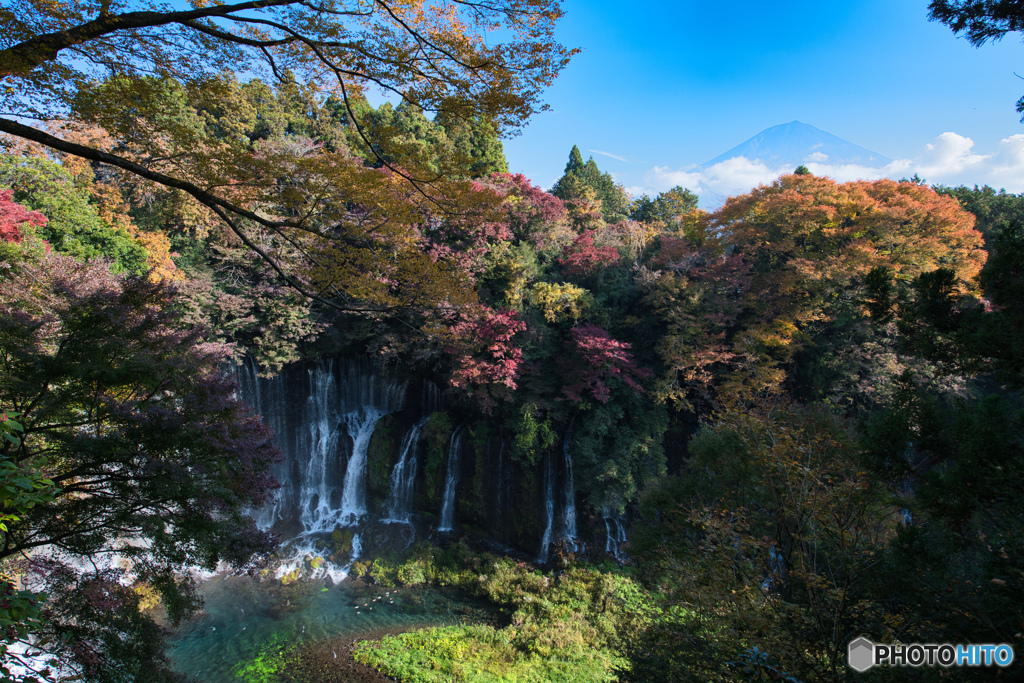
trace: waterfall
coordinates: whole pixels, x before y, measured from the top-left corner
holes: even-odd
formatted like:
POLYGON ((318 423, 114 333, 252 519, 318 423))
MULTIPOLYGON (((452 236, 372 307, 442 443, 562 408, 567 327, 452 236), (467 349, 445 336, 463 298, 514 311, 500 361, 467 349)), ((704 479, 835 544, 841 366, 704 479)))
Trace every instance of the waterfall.
POLYGON ((300 521, 305 532, 330 532, 336 526, 339 511, 332 506, 332 499, 336 499, 336 482, 334 474, 336 468, 339 433, 339 420, 337 412, 337 390, 332 363, 308 369, 310 389, 304 421, 308 430, 308 455, 298 489, 300 521))
POLYGON ((260 528, 268 529, 279 521, 298 520, 302 535, 329 533, 337 526, 357 523, 366 512, 366 463, 368 446, 378 420, 385 415, 401 410, 405 399, 405 382, 383 379, 367 363, 322 361, 302 369, 286 368, 275 378, 258 378, 255 363, 249 360, 236 369, 240 397, 259 413, 275 433, 275 440, 286 459, 274 467, 274 475, 282 485, 275 500, 252 514, 260 528), (346 464, 344 456, 348 442, 352 445, 346 464), (298 379, 305 374, 305 391, 298 379))
POLYGON ((554 474, 552 460, 550 453, 545 456, 546 465, 544 478, 545 484, 545 509, 547 522, 545 531, 542 538, 540 553, 538 557, 538 562, 545 563, 548 561, 550 546, 552 539, 552 535, 554 516, 554 474))
POLYGON ((366 468, 369 443, 378 420, 385 415, 399 410, 403 407, 405 388, 404 384, 396 382, 381 383, 378 375, 361 373, 356 368, 350 367, 343 381, 340 403, 353 445, 343 483, 339 522, 345 525, 355 524, 367 513, 366 502, 366 468))
POLYGON ((564 536, 574 548, 577 535, 575 499, 573 468, 570 444, 572 429, 571 422, 564 440, 563 448, 565 473, 563 485, 564 505, 562 518, 563 532, 564 536))
POLYGON ((459 463, 459 454, 462 436, 464 432, 464 425, 460 425, 453 433, 451 438, 443 502, 441 512, 439 531, 452 531, 454 518, 455 494, 460 472, 459 463))
POLYGON ((346 414, 344 417, 348 432, 353 441, 352 455, 349 460, 344 479, 340 512, 340 522, 346 525, 356 524, 361 517, 367 513, 366 502, 366 474, 367 454, 371 438, 377 422, 385 413, 371 407, 363 407, 356 412, 346 414))
MULTIPOLYGON (((248 405, 274 433, 275 441, 284 454, 288 452, 288 432, 286 384, 281 374, 273 378, 260 378, 255 361, 247 358, 243 363, 234 367, 234 376, 238 385, 237 398, 248 405)), ((282 485, 272 500, 259 510, 250 510, 251 515, 260 529, 268 530, 294 506, 292 463, 286 459, 272 466, 271 474, 282 485)))
POLYGON ((387 519, 383 521, 408 523, 410 519, 413 499, 413 488, 417 471, 417 460, 416 453, 419 437, 430 418, 429 414, 417 423, 406 433, 401 446, 401 455, 391 474, 391 487, 387 509, 387 519))
POLYGON ((614 557, 620 564, 629 558, 621 551, 621 544, 626 542, 627 538, 624 524, 621 517, 613 514, 609 505, 602 508, 602 515, 606 529, 606 543, 605 552, 614 557))

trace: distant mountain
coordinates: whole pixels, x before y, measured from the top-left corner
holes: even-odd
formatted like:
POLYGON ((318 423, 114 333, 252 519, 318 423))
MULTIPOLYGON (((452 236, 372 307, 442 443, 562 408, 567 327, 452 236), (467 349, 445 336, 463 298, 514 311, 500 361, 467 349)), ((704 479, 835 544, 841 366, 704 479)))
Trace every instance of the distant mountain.
POLYGON ((891 159, 812 126, 798 121, 770 127, 748 140, 698 167, 703 170, 730 159, 742 156, 751 161, 758 160, 770 168, 793 167, 812 162, 834 165, 855 164, 861 166, 880 168, 890 163, 891 159))

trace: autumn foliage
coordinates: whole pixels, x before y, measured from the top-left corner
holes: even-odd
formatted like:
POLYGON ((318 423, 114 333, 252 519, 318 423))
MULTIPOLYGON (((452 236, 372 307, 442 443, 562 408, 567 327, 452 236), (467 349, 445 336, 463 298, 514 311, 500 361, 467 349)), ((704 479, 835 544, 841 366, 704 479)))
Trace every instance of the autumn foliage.
POLYGON ((569 400, 577 402, 583 401, 587 395, 602 403, 607 403, 611 397, 610 381, 617 379, 638 394, 644 392, 640 382, 650 374, 648 370, 637 366, 630 351, 631 345, 614 339, 601 327, 591 324, 585 324, 571 330, 570 339, 565 342, 566 357, 560 362, 566 381, 562 391, 569 400))
POLYGON ((523 356, 522 351, 513 341, 515 336, 526 329, 526 324, 513 312, 484 308, 471 317, 466 316, 452 327, 453 337, 461 342, 460 348, 452 347, 449 352, 457 354, 457 366, 451 377, 451 385, 477 397, 479 403, 485 411, 491 411, 495 405, 497 397, 507 397, 517 386, 516 382, 523 356))
POLYGON ((587 230, 581 234, 574 240, 572 245, 565 247, 559 262, 571 277, 585 277, 593 274, 605 267, 617 263, 620 257, 618 251, 613 247, 596 247, 594 243, 595 230, 587 230))
POLYGON ((22 238, 20 226, 27 223, 34 226, 44 226, 47 222, 47 218, 37 211, 30 211, 13 201, 13 190, 8 190, 0 191, 0 240, 7 242, 20 242, 22 238))

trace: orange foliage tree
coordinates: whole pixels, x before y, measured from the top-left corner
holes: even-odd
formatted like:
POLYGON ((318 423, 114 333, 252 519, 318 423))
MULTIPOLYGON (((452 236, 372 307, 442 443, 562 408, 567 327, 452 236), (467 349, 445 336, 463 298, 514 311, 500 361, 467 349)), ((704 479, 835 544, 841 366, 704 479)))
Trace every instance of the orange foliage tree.
POLYGON ((670 327, 660 347, 669 371, 667 396, 676 395, 696 378, 705 386, 717 375, 737 395, 780 385, 786 379, 785 368, 810 335, 836 319, 839 310, 854 308, 862 293, 863 280, 873 268, 884 267, 904 281, 943 267, 955 273, 962 289, 973 290, 986 257, 981 234, 974 228, 974 216, 963 210, 956 201, 920 184, 885 180, 842 183, 808 174, 786 176, 729 201, 706 219, 703 244, 698 248, 693 241, 662 240, 662 248, 652 263, 665 269, 650 299, 670 327))
POLYGON ((366 293, 380 297, 370 304, 392 309, 404 290, 419 294, 424 281, 445 280, 448 292, 465 287, 466 282, 414 254, 423 247, 423 227, 437 221, 437 215, 471 215, 489 201, 457 178, 458 157, 439 172, 429 170, 420 152, 365 125, 358 112, 367 87, 398 97, 421 109, 453 119, 484 120, 505 131, 518 129, 540 105, 540 94, 574 53, 553 40, 554 25, 562 14, 558 0, 441 1, 406 0, 268 0, 216 3, 194 0, 179 10, 135 0, 42 3, 16 0, 0 10, 0 131, 125 172, 183 193, 210 211, 297 290, 337 307, 362 309, 366 293), (384 168, 368 168, 346 151, 291 145, 256 145, 237 136, 216 138, 174 115, 173 98, 187 98, 193 106, 218 99, 225 71, 238 71, 273 82, 294 78, 341 102, 358 147, 384 168), (116 150, 29 126, 17 117, 70 120, 100 126, 120 142, 116 150), (277 257, 280 251, 300 256, 290 261, 277 257), (499 33, 505 42, 484 39, 499 33), (274 249, 264 248, 271 232, 274 249))

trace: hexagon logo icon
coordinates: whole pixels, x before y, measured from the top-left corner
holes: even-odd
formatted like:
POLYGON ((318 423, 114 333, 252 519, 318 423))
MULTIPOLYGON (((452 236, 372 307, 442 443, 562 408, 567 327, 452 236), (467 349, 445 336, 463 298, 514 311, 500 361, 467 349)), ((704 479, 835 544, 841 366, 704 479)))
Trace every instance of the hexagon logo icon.
POLYGON ((873 659, 874 645, 871 641, 863 637, 860 637, 849 643, 848 648, 848 662, 850 667, 858 672, 863 672, 872 667, 874 663, 873 659))

